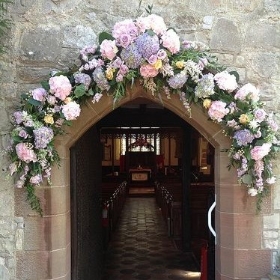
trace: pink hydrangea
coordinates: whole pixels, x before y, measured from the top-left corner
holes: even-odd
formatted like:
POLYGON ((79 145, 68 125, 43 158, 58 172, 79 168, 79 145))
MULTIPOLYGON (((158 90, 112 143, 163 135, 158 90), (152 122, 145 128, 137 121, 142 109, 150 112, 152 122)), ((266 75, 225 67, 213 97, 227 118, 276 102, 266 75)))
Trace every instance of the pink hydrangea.
POLYGON ((272 143, 265 143, 261 146, 256 146, 250 151, 252 159, 256 160, 256 161, 260 160, 270 152, 271 144, 272 143))
POLYGON ((215 80, 217 84, 220 89, 225 90, 229 92, 231 92, 235 90, 238 86, 238 85, 236 81, 236 77, 233 75, 228 73, 227 71, 223 71, 223 72, 218 73, 214 76, 214 80, 215 80))
POLYGON ((234 98, 237 99, 244 101, 247 98, 251 99, 252 101, 257 102, 259 99, 259 90, 253 85, 249 83, 247 84, 246 84, 239 89, 235 95, 234 98))
POLYGON ((180 48, 180 41, 179 37, 176 32, 172 29, 170 29, 164 33, 162 37, 163 46, 169 50, 172 54, 179 52, 180 48))
POLYGON ((115 57, 117 52, 118 52, 118 49, 116 45, 115 40, 110 40, 104 39, 106 40, 103 40, 100 46, 100 50, 101 54, 103 57, 108 59, 111 60, 115 57))
POLYGON ((37 158, 35 153, 33 149, 29 147, 26 143, 20 143, 15 146, 15 147, 18 158, 23 161, 28 163, 32 161, 35 162, 37 161, 37 158))
POLYGON ((141 76, 145 78, 149 78, 157 76, 158 72, 158 70, 153 66, 149 64, 145 64, 140 67, 140 72, 141 76))
POLYGON ((229 113, 229 109, 227 108, 226 107, 227 104, 225 102, 219 101, 213 101, 211 104, 210 109, 209 107, 208 113, 209 117, 213 120, 220 122, 222 121, 223 117, 229 113))
POLYGON ((37 88, 32 91, 32 95, 33 99, 34 99, 41 102, 45 101, 45 100, 47 93, 45 89, 43 88, 37 88))
POLYGON ((71 92, 72 88, 71 84, 69 80, 66 76, 60 75, 61 76, 56 76, 52 77, 49 79, 50 91, 52 93, 59 99, 63 101, 71 92))
POLYGON ((66 119, 67 120, 74 120, 79 116, 81 111, 80 107, 81 106, 74 101, 72 101, 62 106, 62 112, 66 119))

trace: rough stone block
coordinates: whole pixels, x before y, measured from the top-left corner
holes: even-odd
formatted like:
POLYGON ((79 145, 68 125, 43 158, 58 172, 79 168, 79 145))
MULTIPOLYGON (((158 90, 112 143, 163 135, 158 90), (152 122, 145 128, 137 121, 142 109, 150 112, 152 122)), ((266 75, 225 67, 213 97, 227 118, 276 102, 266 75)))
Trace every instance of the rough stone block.
POLYGON ((81 25, 80 23, 80 25, 64 27, 64 38, 63 43, 64 47, 77 47, 81 49, 86 46, 90 46, 96 44, 97 44, 97 36, 95 32, 92 27, 81 25))
POLYGON ((238 29, 236 25, 237 24, 232 21, 227 19, 221 18, 217 21, 217 22, 213 28, 213 31, 210 43, 210 48, 214 50, 220 49, 219 50, 231 52, 235 53, 239 53, 241 49, 241 36, 238 29))
POLYGON ((244 42, 246 47, 255 48, 268 48, 274 47, 279 48, 280 46, 280 37, 279 26, 275 25, 263 24, 250 24, 249 26, 248 24, 248 28, 246 31, 245 41, 244 42))
POLYGON ((264 225, 264 229, 279 229, 280 226, 279 221, 280 223, 279 217, 279 213, 275 213, 275 214, 268 216, 264 216, 263 221, 264 225))
POLYGON ((55 62, 59 59, 61 50, 63 36, 59 28, 59 27, 54 28, 54 27, 51 28, 47 26, 42 27, 38 27, 34 30, 26 29, 22 35, 22 39, 20 47, 22 55, 20 59, 31 62, 40 62, 45 61, 49 63, 51 62, 55 62))

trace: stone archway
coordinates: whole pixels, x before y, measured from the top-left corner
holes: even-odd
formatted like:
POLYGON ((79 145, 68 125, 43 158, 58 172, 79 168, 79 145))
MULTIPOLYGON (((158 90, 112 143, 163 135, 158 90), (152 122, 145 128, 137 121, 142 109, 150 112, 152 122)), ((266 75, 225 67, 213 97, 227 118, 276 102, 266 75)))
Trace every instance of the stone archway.
MULTIPOLYGON (((136 86, 132 89, 128 89, 126 97, 121 100, 119 105, 124 104, 139 97, 143 97, 153 100, 153 102, 160 103, 190 124, 202 134, 215 148, 215 191, 217 196, 216 217, 217 242, 216 249, 216 279, 258 279, 266 274, 270 269, 270 250, 261 249, 262 225, 262 216, 255 216, 255 201, 251 198, 247 200, 246 189, 238 184, 235 170, 227 171, 228 157, 227 150, 230 146, 230 139, 224 136, 220 126, 209 121, 201 108, 197 106, 192 106, 192 118, 190 118, 177 95, 172 96, 172 100, 167 100, 164 95, 161 100, 146 93, 141 86, 136 86)), ((56 146, 61 158, 61 167, 53 169, 53 186, 40 188, 39 195, 44 204, 43 208, 45 215, 43 219, 36 216, 27 216, 27 222, 31 225, 31 230, 27 234, 29 238, 26 243, 28 249, 18 255, 19 262, 18 275, 26 275, 26 279, 71 279, 71 247, 70 218, 71 214, 70 199, 70 153, 69 149, 81 136, 89 128, 112 111, 112 97, 104 96, 97 105, 87 101, 78 120, 67 130, 67 134, 56 139, 56 146), (34 275, 34 271, 26 271, 28 264, 35 268, 37 277, 28 277, 29 274, 34 275)), ((29 211, 25 209, 25 214, 29 211)))

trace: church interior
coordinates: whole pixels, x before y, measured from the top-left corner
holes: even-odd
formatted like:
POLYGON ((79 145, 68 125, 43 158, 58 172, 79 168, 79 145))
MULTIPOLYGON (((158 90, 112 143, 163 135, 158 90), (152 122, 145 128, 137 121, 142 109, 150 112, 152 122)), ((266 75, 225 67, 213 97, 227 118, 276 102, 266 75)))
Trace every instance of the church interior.
MULTIPOLYGON (((214 158, 215 149, 201 134, 178 116, 169 110, 152 102, 141 98, 118 108, 97 123, 97 127, 100 134, 100 140, 102 144, 102 208, 103 244, 105 253, 114 243, 114 238, 123 218, 127 214, 123 212, 133 210, 123 210, 125 204, 131 204, 131 199, 135 200, 145 198, 153 199, 159 212, 165 228, 165 236, 179 252, 191 252, 198 271, 202 271, 202 251, 204 247, 208 247, 208 275, 214 266, 214 240, 208 228, 208 211, 214 200, 214 193, 215 189, 214 182, 214 158)), ((214 215, 212 214, 210 223, 214 224, 214 215)), ((198 278, 184 278, 188 279, 200 279, 198 278)))

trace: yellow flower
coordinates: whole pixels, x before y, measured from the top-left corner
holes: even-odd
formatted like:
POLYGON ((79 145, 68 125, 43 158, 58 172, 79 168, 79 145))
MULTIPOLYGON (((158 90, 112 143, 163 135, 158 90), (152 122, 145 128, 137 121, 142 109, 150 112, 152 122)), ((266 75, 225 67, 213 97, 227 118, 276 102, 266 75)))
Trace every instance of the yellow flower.
POLYGON ((54 124, 54 120, 52 115, 50 114, 46 114, 46 116, 44 118, 45 123, 48 124, 54 124))
POLYGON ((112 80, 113 78, 113 74, 114 76, 115 69, 111 68, 108 68, 106 71, 106 77, 108 80, 112 80))
POLYGON ((65 97, 64 103, 67 104, 71 102, 73 100, 69 97, 67 97, 66 99, 65 97))
POLYGON ((245 124, 249 122, 249 118, 247 114, 241 114, 239 118, 239 122, 242 124, 245 124))
POLYGON ((203 103, 203 107, 207 109, 209 109, 211 105, 212 101, 209 99, 204 99, 203 103))
POLYGON ((160 70, 158 69, 162 68, 162 60, 158 59, 153 65, 155 68, 155 69, 160 70))
POLYGON ((176 67, 180 69, 184 68, 184 61, 177 61, 176 63, 176 67))

